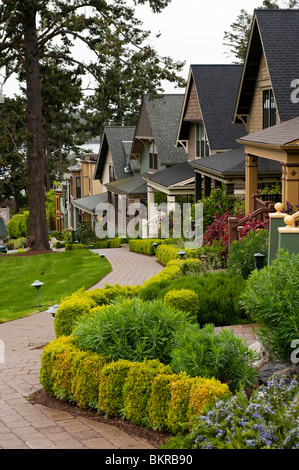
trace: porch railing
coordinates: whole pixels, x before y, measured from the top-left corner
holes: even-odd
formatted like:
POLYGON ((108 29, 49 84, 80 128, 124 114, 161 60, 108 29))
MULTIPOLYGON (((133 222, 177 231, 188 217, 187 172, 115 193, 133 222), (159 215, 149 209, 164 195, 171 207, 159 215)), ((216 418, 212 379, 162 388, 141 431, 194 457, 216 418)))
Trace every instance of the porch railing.
POLYGON ((263 201, 258 194, 253 195, 254 203, 254 211, 250 214, 240 219, 236 217, 230 217, 228 220, 228 241, 229 247, 233 241, 239 239, 240 232, 243 228, 246 223, 251 220, 255 220, 260 221, 265 220, 269 213, 275 212, 275 203, 271 201, 263 201))

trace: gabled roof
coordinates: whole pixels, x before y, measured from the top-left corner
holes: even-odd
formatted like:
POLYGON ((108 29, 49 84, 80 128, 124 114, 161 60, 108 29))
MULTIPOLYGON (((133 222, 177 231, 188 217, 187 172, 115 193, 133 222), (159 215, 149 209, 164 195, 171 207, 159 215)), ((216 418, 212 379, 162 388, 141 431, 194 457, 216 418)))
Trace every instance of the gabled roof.
POLYGON ((142 178, 148 174, 146 173, 144 174, 140 174, 132 176, 128 178, 122 179, 118 181, 114 181, 110 183, 105 184, 105 187, 112 192, 123 195, 146 196, 147 194, 147 182, 142 178))
POLYGON ((95 214, 97 206, 101 203, 106 203, 107 201, 107 192, 106 192, 95 195, 83 197, 83 198, 74 199, 72 202, 72 205, 79 209, 92 214, 95 214))
MULTIPOLYGON (((211 176, 226 177, 245 177, 245 161, 244 146, 240 145, 238 147, 230 151, 225 152, 206 157, 205 158, 192 161, 191 164, 195 171, 198 170, 211 176)), ((263 158, 258 158, 258 173, 270 175, 270 173, 281 175, 281 163, 263 158)))
POLYGON ((276 125, 252 134, 240 138, 239 142, 244 143, 248 142, 251 143, 264 144, 274 146, 284 146, 289 145, 298 147, 298 153, 299 151, 299 116, 293 119, 276 125))
POLYGON ((232 125, 233 114, 239 86, 242 69, 242 65, 191 65, 189 75, 184 104, 182 111, 177 140, 187 140, 191 123, 184 119, 188 104, 188 100, 191 89, 194 83, 202 117, 202 121, 205 126, 209 143, 211 150, 228 150, 236 147, 236 139, 242 136, 246 132, 243 124, 232 125))
POLYGON ((124 170, 130 157, 130 153, 135 130, 135 127, 127 126, 105 126, 101 144, 101 146, 94 175, 94 179, 99 179, 102 183, 102 176, 106 160, 108 149, 110 149, 112 159, 115 171, 116 178, 117 180, 125 178, 133 174, 131 170, 127 172, 124 170))
POLYGON ((188 161, 183 163, 177 164, 153 174, 148 174, 146 178, 149 181, 164 187, 168 188, 183 184, 183 183, 194 182, 194 171, 192 167, 188 161))
POLYGON ((184 98, 184 94, 166 94, 164 95, 159 95, 158 98, 153 99, 148 95, 143 96, 136 128, 134 142, 140 137, 144 138, 148 137, 154 139, 157 149, 159 160, 162 165, 180 163, 187 160, 187 156, 183 148, 175 148, 177 131, 184 98), (147 133, 148 135, 144 135, 143 124, 145 120, 148 126, 147 133))
POLYGON ((236 103, 234 120, 237 122, 237 116, 245 116, 249 113, 262 53, 264 53, 269 72, 273 90, 279 115, 281 121, 286 121, 296 117, 299 113, 299 105, 291 102, 291 94, 292 90, 291 85, 292 81, 299 78, 299 9, 277 9, 271 10, 265 9, 263 10, 255 10, 253 17, 252 26, 237 99, 236 103))

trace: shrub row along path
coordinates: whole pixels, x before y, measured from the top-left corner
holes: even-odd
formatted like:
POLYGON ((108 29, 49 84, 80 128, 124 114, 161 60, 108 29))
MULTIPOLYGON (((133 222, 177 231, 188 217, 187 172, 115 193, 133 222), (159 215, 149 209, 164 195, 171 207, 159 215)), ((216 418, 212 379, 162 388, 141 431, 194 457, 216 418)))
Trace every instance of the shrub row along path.
MULTIPOLYGON (((71 406, 65 410, 38 403, 31 403, 28 397, 42 389, 39 380, 40 359, 43 347, 55 338, 53 318, 48 312, 44 311, 18 320, 0 324, 0 449, 109 449, 113 450, 122 449, 150 449, 155 447, 146 438, 132 432, 72 411, 71 406)), ((126 246, 119 249, 93 250, 105 254, 113 269, 104 279, 93 287, 102 287, 106 284, 135 285, 140 284, 163 269, 154 258, 129 252, 126 246)), ((248 330, 239 328, 237 334, 248 335, 248 330)), ((253 342, 253 336, 248 336, 249 341, 253 342)))

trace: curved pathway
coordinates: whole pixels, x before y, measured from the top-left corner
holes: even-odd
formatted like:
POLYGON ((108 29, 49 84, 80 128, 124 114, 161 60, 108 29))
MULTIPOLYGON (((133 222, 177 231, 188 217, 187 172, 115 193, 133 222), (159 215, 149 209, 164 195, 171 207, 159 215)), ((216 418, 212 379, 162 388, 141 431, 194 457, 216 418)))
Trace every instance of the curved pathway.
MULTIPOLYGON (((139 449, 148 449, 153 448, 147 441, 134 438, 123 431, 113 426, 83 417, 75 416, 68 412, 62 411, 37 404, 31 404, 25 397, 42 388, 39 381, 40 360, 43 348, 50 341, 55 338, 53 318, 50 314, 44 311, 18 320, 0 324, 0 449, 139 449)), ((104 253, 112 267, 113 271, 92 288, 102 287, 106 284, 134 285, 141 284, 147 279, 160 272, 163 268, 154 258, 130 252, 126 246, 118 249, 92 250, 99 253, 104 253)), ((249 342, 253 342, 254 338, 249 328, 237 327, 236 333, 246 337, 249 342)))
MULTIPOLYGON (((144 449, 153 448, 148 442, 134 438, 123 431, 111 425, 82 417, 74 416, 67 412, 53 409, 37 404, 32 404, 25 398, 29 395, 42 388, 39 382, 40 359, 43 347, 55 337, 53 319, 51 315, 45 311, 17 320, 0 324, 0 449, 144 449), (3 344, 4 346, 4 363, 3 360, 3 344)), ((103 252, 111 264, 113 271, 92 288, 102 287, 106 284, 135 285, 140 284, 163 269, 154 258, 129 252, 127 247, 117 249, 93 250, 97 252, 103 252)))

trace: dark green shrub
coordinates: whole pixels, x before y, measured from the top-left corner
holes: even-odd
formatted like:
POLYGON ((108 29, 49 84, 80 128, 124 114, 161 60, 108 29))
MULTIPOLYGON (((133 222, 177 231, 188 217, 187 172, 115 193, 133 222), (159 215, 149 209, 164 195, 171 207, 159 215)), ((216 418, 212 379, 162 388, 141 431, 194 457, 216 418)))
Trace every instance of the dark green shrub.
POLYGON ((216 326, 226 326, 248 322, 246 321, 244 312, 239 303, 240 295, 245 286, 245 280, 240 276, 235 276, 231 275, 225 271, 218 272, 206 272, 199 276, 179 276, 174 279, 164 280, 160 282, 150 283, 140 289, 139 294, 140 298, 146 300, 152 300, 156 298, 164 299, 167 292, 174 289, 178 290, 183 289, 193 290, 198 295, 198 312, 197 317, 201 327, 206 323, 212 323, 216 326))
POLYGON ((233 274, 242 275, 246 280, 255 267, 255 261, 254 254, 259 253, 265 255, 265 259, 264 264, 267 265, 268 249, 268 232, 265 228, 257 231, 252 230, 240 241, 234 241, 230 246, 228 258, 228 271, 233 274))
POLYGON ((244 388, 254 386, 258 374, 253 366, 256 357, 252 350, 250 350, 243 339, 234 335, 233 331, 226 329, 216 333, 213 325, 206 325, 201 329, 197 323, 189 326, 184 330, 174 336, 174 346, 171 353, 171 367, 175 373, 184 372, 192 377, 200 376, 207 378, 215 378, 224 383, 228 383, 230 390, 235 392, 240 387, 244 388))
POLYGON ((241 305, 245 310, 250 319, 257 322, 259 325, 258 335, 260 340, 264 345, 274 356, 284 359, 289 359, 293 350, 291 346, 292 341, 299 338, 299 266, 299 255, 293 254, 281 250, 276 258, 272 261, 271 265, 265 267, 261 270, 252 272, 247 281, 244 292, 241 297, 241 305))
POLYGON ((78 321, 74 331, 78 347, 84 350, 91 350, 97 352, 109 360, 127 359, 133 361, 141 361, 145 358, 150 359, 157 359, 165 363, 169 362, 169 357, 174 333, 187 324, 186 318, 183 312, 164 306, 162 300, 157 300, 150 302, 144 302, 139 299, 126 299, 111 305, 92 317, 78 321))

